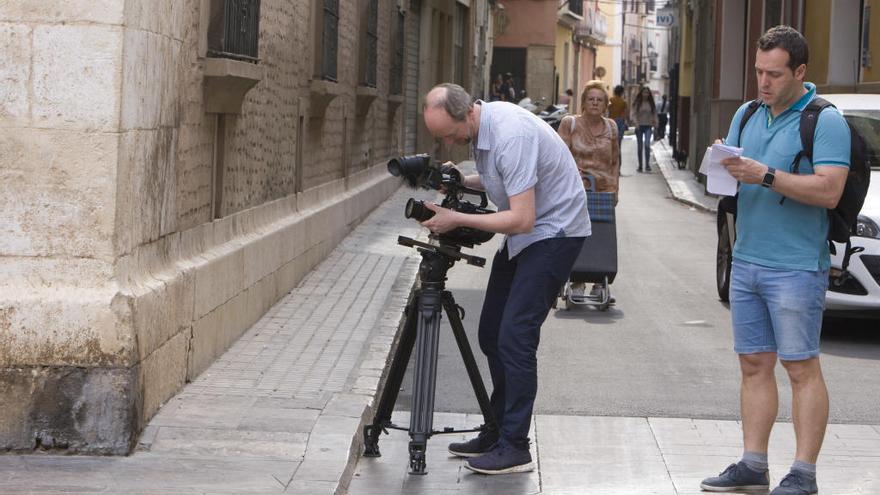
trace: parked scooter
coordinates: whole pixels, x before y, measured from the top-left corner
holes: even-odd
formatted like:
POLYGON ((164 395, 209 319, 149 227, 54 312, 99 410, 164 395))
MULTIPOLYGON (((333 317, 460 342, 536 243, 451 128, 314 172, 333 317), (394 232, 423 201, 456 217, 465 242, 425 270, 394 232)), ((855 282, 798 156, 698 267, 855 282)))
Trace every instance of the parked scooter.
POLYGON ((521 107, 537 115, 543 106, 545 99, 544 97, 534 101, 529 97, 527 96, 524 90, 520 92, 520 99, 517 104, 521 107))
POLYGON ((553 129, 558 130, 561 121, 568 113, 567 109, 569 105, 565 104, 551 104, 544 110, 543 110, 537 114, 541 119, 550 124, 553 129))

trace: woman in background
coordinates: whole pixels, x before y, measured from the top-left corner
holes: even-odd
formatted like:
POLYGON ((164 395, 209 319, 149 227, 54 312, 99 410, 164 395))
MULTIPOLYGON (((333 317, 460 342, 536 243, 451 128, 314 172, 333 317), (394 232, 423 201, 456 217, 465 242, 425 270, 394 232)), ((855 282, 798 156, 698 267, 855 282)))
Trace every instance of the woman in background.
POLYGON ((652 129, 657 126, 658 122, 656 105, 650 88, 644 85, 635 97, 631 106, 631 119, 635 124, 636 127, 635 132, 637 140, 638 168, 638 172, 643 172, 643 160, 644 162, 644 171, 651 172, 650 158, 652 129))

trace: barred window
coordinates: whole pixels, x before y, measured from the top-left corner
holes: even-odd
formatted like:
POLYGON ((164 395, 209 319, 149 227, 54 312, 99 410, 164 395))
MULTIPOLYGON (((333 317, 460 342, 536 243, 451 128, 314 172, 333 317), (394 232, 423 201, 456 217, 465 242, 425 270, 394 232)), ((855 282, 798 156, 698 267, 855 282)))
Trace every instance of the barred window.
POLYGON ((571 12, 578 15, 583 15, 583 0, 569 0, 568 7, 571 12))
POLYGON ((456 21, 454 31, 454 46, 453 50, 454 72, 454 81, 458 84, 464 86, 466 55, 465 53, 467 28, 468 26, 468 9, 460 4, 457 4, 456 15, 456 21))
POLYGON ((871 68, 870 39, 870 27, 871 9, 870 5, 864 5, 862 19, 862 29, 861 52, 861 67, 871 68))
POLYGON ((210 0, 210 19, 208 29, 208 56, 212 57, 237 59, 257 62, 258 58, 260 0, 210 0))
POLYGON ((362 0, 362 16, 363 22, 361 40, 360 58, 362 66, 360 71, 361 75, 361 79, 360 83, 364 86, 372 87, 376 87, 377 71, 378 22, 378 0, 362 0))
POLYGON ((403 94, 403 84, 405 33, 405 13, 395 7, 396 15, 396 28, 393 32, 393 37, 390 45, 393 51, 392 56, 390 74, 390 94, 399 95, 403 94))
POLYGON ((337 80, 338 36, 339 14, 339 0, 323 0, 323 4, 320 10, 322 21, 320 27, 321 38, 320 65, 319 76, 323 79, 333 81, 337 80))

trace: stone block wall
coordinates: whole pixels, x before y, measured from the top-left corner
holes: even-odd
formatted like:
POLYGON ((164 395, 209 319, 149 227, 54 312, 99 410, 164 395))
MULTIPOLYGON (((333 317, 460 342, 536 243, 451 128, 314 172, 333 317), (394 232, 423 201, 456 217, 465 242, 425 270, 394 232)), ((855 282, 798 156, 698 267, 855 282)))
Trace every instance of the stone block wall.
POLYGON ((315 0, 264 0, 261 7, 259 64, 264 76, 245 96, 238 115, 206 112, 204 43, 207 0, 18 0, 0 5, 0 221, 0 450, 25 451, 40 449, 119 454, 128 452, 146 421, 188 380, 199 374, 274 303, 298 283, 363 217, 391 194, 398 184, 384 170, 388 155, 397 154, 401 107, 388 104, 389 31, 396 0, 380 1, 377 96, 369 105, 357 104, 356 60, 359 26, 355 2, 341 1, 338 96, 324 109, 314 103, 312 14, 315 0), (223 145, 222 162, 218 163, 218 142, 223 145))

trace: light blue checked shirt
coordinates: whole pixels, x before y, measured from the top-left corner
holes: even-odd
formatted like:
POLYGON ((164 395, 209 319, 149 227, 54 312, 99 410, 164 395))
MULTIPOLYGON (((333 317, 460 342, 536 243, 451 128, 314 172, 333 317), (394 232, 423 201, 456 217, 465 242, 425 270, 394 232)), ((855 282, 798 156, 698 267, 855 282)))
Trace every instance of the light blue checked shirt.
POLYGON ((535 115, 517 105, 506 102, 478 102, 481 106, 480 126, 474 150, 477 171, 488 196, 501 212, 510 209, 509 198, 534 187, 535 193, 536 220, 533 230, 527 233, 508 235, 505 240, 510 259, 533 243, 544 239, 556 237, 585 237, 591 235, 591 226, 586 203, 586 196, 580 174, 568 147, 551 127, 535 115))

